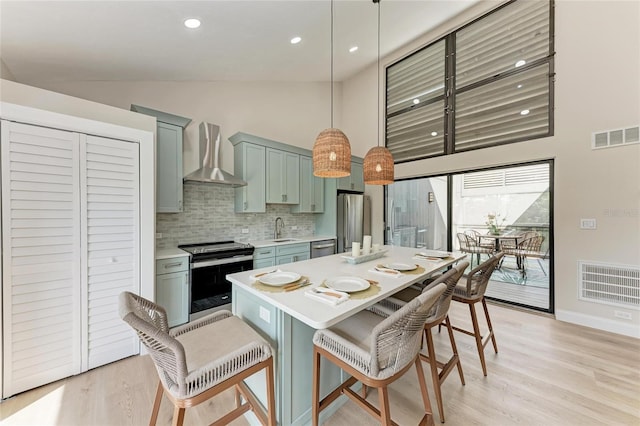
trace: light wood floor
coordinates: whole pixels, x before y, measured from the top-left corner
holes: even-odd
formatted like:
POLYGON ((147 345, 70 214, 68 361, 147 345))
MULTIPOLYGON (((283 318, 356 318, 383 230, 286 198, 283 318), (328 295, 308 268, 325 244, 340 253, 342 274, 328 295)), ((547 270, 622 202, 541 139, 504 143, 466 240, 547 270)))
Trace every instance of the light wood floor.
MULTIPOLYGON (((489 305, 500 351, 497 356, 487 347, 488 378, 483 377, 474 343, 471 337, 455 333, 467 385, 462 387, 455 371, 449 376, 443 386, 445 402, 446 425, 594 425, 640 425, 640 340, 598 331, 557 321, 547 316, 531 314, 495 305, 489 305)), ((0 423, 5 425, 147 425, 158 378, 150 359, 145 356, 131 358, 15 396, 0 403, 0 423)), ((416 425, 421 416, 420 396, 414 368, 390 388, 391 416, 401 425, 416 425)), ((225 409, 233 405, 233 394, 227 393, 198 407, 186 410, 185 425, 208 424, 225 409)), ((348 403, 327 421, 324 425, 376 425, 375 421, 353 403, 348 403)), ((467 307, 452 302, 451 315, 452 323, 463 326, 469 323, 467 307)), ((169 425, 172 414, 170 404, 165 400, 162 405, 158 425, 169 425)), ((437 353, 448 355, 446 333, 435 334, 437 353)), ((377 406, 377 396, 375 391, 369 393, 369 400, 377 406)), ((245 419, 239 419, 231 425, 246 425, 245 419)), ((435 397, 429 384, 432 404, 435 410, 435 397)), ((424 370, 430 384, 429 369, 424 370)))

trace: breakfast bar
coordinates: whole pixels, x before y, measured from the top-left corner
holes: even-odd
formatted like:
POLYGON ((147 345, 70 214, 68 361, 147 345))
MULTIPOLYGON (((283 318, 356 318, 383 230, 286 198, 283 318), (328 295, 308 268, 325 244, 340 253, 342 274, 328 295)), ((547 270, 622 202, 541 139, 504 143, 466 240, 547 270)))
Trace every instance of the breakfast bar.
MULTIPOLYGON (((275 268, 266 268, 226 275, 233 285, 232 294, 233 312, 251 325, 270 342, 275 354, 276 415, 280 425, 306 425, 311 423, 312 356, 313 333, 318 329, 328 328, 406 287, 424 280, 434 273, 444 269, 465 257, 463 253, 452 253, 437 257, 419 257, 418 249, 393 246, 384 246, 382 257, 357 264, 347 262, 345 255, 338 254, 280 266, 278 271, 290 273, 304 285, 298 287, 282 286, 263 285, 255 276, 265 272, 272 272, 275 268), (337 276, 347 280, 351 277, 370 283, 361 291, 344 293, 332 289, 328 290, 337 296, 326 296, 326 303, 313 295, 314 289, 327 287, 337 276), (399 272, 383 267, 392 265, 411 265, 406 271, 399 272)), ((337 366, 322 362, 321 393, 324 397, 347 378, 337 366)), ((265 379, 257 374, 246 383, 264 405, 266 400, 265 379)), ((346 400, 340 399, 322 413, 321 420, 336 410, 346 400)))

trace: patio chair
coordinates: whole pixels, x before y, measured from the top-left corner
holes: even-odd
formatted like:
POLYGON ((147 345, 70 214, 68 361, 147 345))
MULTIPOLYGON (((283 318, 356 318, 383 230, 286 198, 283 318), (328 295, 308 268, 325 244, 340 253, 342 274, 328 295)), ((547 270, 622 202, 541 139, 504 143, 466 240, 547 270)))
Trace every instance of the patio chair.
POLYGON ((382 425, 397 425, 391 419, 389 408, 388 386, 415 365, 417 372, 425 413, 419 424, 433 424, 432 412, 419 354, 423 327, 434 304, 446 289, 445 284, 438 284, 423 293, 399 310, 386 318, 368 310, 364 310, 342 321, 333 327, 316 331, 314 337, 312 404, 312 426, 318 426, 319 414, 341 395, 346 395, 369 413, 378 419, 382 425), (351 376, 320 401, 320 370, 322 357, 341 368, 351 376), (350 388, 359 380, 363 385, 378 388, 379 408, 375 407, 350 388))
MULTIPOLYGON (((536 258, 544 274, 547 275, 540 260, 545 258, 546 254, 541 252, 542 244, 545 236, 539 235, 522 240, 515 248, 504 247, 503 252, 506 255, 515 256, 518 269, 520 270, 524 279, 526 280, 526 258, 536 258)), ((504 260, 504 256, 500 263, 501 268, 504 260)))
POLYGON ((493 244, 491 248, 479 246, 475 239, 464 233, 457 233, 457 237, 459 242, 459 248, 461 252, 465 252, 471 254, 471 267, 473 267, 473 255, 475 254, 477 258, 477 263, 480 264, 480 255, 483 254, 492 255, 494 251, 494 247, 493 244))
MULTIPOLYGON (((425 322, 424 330, 427 346, 427 354, 420 353, 420 358, 429 364, 441 422, 445 422, 444 407, 442 393, 442 384, 454 368, 457 368, 462 385, 465 385, 464 376, 453 332, 448 315, 451 300, 458 281, 468 266, 469 262, 463 262, 441 275, 424 289, 422 293, 443 282, 447 287, 434 306, 425 322), (436 357, 435 348, 432 335, 432 328, 441 324, 444 323, 447 329, 452 350, 452 356, 445 362, 438 361, 436 357)), ((419 290, 409 287, 381 301, 369 309, 381 315, 389 315, 401 308, 421 294, 419 290)))
POLYGON ((495 252, 496 242, 494 239, 485 237, 478 231, 474 230, 468 230, 464 233, 472 237, 478 246, 490 249, 495 252))
POLYGON ((462 277, 458 283, 454 291, 453 296, 453 301, 468 304, 471 316, 473 331, 469 331, 452 325, 452 329, 468 335, 474 336, 479 355, 484 376, 487 376, 486 361, 485 362, 484 350, 490 339, 491 340, 496 354, 498 351, 497 345, 485 298, 484 296, 491 276, 496 267, 503 257, 503 253, 499 252, 474 269, 466 276, 462 277), (481 303, 483 307, 488 328, 488 332, 484 337, 480 331, 475 306, 476 303, 481 303))
POLYGON ((121 292, 119 300, 120 317, 135 330, 140 340, 148 350, 159 376, 159 382, 149 425, 156 425, 163 392, 174 405, 173 425, 183 425, 185 409, 204 402, 230 388, 235 386, 237 407, 211 425, 225 425, 252 409, 262 425, 276 426, 272 350, 268 343, 248 325, 228 311, 219 311, 169 331, 166 311, 160 306, 131 292, 121 292), (262 370, 266 370, 268 413, 264 412, 260 404, 242 380, 262 370), (239 392, 247 402, 240 404, 239 392))

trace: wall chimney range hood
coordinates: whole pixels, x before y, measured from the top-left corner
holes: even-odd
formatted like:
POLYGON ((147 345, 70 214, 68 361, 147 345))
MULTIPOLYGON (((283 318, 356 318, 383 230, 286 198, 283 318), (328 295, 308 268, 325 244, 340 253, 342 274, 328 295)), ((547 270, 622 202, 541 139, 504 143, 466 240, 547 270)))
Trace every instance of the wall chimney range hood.
POLYGON ((219 165, 219 158, 221 139, 219 126, 209 123, 201 122, 199 128, 200 168, 184 177, 185 182, 190 181, 232 186, 230 187, 236 187, 247 186, 246 182, 221 169, 219 165))

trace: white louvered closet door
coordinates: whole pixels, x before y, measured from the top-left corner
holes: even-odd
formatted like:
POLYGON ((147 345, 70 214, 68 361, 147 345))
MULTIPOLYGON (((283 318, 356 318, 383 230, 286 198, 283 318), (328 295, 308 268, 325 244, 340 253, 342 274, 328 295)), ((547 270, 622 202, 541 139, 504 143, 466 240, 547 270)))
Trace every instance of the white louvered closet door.
POLYGON ((80 261, 79 134, 11 122, 1 121, 2 190, 3 324, 3 392, 4 397, 81 372, 80 261))
POLYGON ((139 144, 81 134, 80 152, 82 236, 82 273, 83 301, 83 329, 82 366, 84 371, 134 354, 139 353, 139 341, 129 326, 120 319, 118 312, 118 295, 125 290, 139 294, 139 144))

